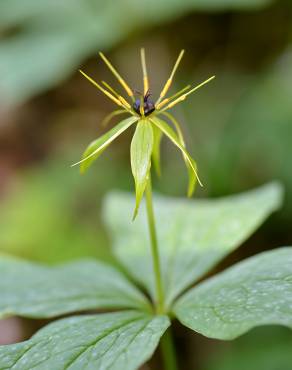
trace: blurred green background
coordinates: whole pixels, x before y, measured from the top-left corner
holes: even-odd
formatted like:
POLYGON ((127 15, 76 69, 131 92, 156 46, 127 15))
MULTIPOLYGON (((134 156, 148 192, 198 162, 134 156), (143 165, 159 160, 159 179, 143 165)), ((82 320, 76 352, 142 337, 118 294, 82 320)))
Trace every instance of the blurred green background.
MULTIPOLYGON (((218 78, 173 110, 181 121, 189 150, 198 161, 201 178, 206 186, 195 194, 201 197, 220 196, 244 190, 274 179, 282 180, 286 189, 285 204, 281 212, 274 216, 247 242, 219 268, 260 251, 292 243, 291 223, 292 214, 292 3, 288 0, 150 0, 146 1, 128 0, 0 0, 0 251, 47 263, 54 263, 84 256, 98 257, 107 260, 111 259, 107 233, 100 220, 100 210, 103 194, 113 189, 133 190, 129 161, 130 135, 123 135, 100 159, 85 176, 80 177, 77 168, 70 168, 70 164, 78 160, 85 146, 105 130, 100 124, 104 116, 113 109, 113 105, 76 72, 80 66, 98 80, 104 79, 117 87, 114 79, 98 57, 98 50, 103 50, 134 89, 142 89, 139 48, 145 46, 152 94, 157 96, 180 49, 186 49, 186 55, 176 76, 172 92, 190 83, 197 83, 214 74, 218 78)), ((292 336, 289 331, 279 328, 258 329, 229 344, 196 336, 177 325, 175 332, 182 369, 211 370, 292 370, 292 336)), ((168 195, 185 196, 187 180, 180 156, 173 147, 163 144, 163 171, 161 179, 155 179, 155 189, 168 195)), ((18 321, 0 326, 0 343, 22 339, 36 327, 34 322, 18 321)))

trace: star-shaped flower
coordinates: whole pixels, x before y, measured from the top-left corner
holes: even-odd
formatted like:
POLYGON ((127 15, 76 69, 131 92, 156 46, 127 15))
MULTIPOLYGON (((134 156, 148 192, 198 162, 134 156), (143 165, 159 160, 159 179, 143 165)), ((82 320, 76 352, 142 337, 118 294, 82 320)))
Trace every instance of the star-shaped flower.
POLYGON ((187 86, 170 97, 166 97, 172 83, 174 75, 184 54, 184 50, 181 51, 177 59, 169 77, 164 86, 158 99, 154 102, 149 91, 149 86, 144 49, 141 49, 141 60, 143 75, 144 92, 136 99, 133 91, 108 60, 103 53, 99 53, 102 59, 117 79, 128 95, 128 100, 115 91, 109 84, 103 81, 99 84, 80 69, 81 74, 87 79, 110 99, 119 106, 119 109, 112 112, 105 118, 104 123, 108 123, 115 116, 126 113, 131 116, 121 121, 106 133, 97 139, 90 143, 83 154, 82 159, 72 166, 80 164, 81 174, 91 165, 114 140, 131 126, 135 124, 136 128, 132 139, 130 151, 131 157, 131 167, 135 183, 136 197, 136 206, 134 212, 134 218, 136 217, 150 174, 151 165, 152 161, 159 176, 160 173, 160 143, 163 135, 169 138, 174 145, 181 151, 189 174, 188 196, 192 196, 197 181, 202 185, 197 173, 197 167, 195 162, 186 149, 182 131, 178 122, 173 115, 167 111, 173 107, 187 98, 186 97, 204 85, 212 80, 215 76, 209 78, 195 87, 187 86))

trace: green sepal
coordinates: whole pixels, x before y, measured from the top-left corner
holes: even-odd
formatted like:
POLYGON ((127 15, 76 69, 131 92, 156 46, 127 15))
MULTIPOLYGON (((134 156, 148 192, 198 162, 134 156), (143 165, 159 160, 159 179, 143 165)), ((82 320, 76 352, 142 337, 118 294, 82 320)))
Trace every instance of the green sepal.
POLYGON ((184 159, 188 172, 188 176, 189 180, 188 185, 187 195, 189 198, 192 197, 193 194, 196 188, 197 180, 197 178, 193 170, 193 168, 195 168, 197 172, 197 165, 195 161, 191 157, 190 159, 192 162, 192 168, 190 165, 188 161, 184 155, 184 159))
POLYGON ((140 203, 142 199, 147 183, 149 175, 149 171, 151 166, 151 157, 153 148, 153 144, 154 140, 153 131, 151 122, 147 119, 142 119, 138 122, 131 144, 130 152, 131 156, 131 167, 135 183, 136 199, 136 203, 133 218, 134 220, 137 215, 140 203))
MULTIPOLYGON (((201 186, 202 186, 202 184, 198 176, 197 172, 197 168, 194 160, 187 151, 182 143, 180 139, 173 129, 163 120, 157 117, 155 117, 150 119, 152 123, 158 127, 176 146, 180 149, 184 157, 184 158, 188 163, 194 175, 198 181, 201 186)), ((193 180, 192 180, 190 185, 189 186, 189 193, 191 194, 195 184, 193 180)))
POLYGON ((84 152, 80 161, 72 165, 73 166, 80 164, 80 173, 84 173, 90 166, 103 152, 110 144, 114 140, 134 123, 139 119, 133 116, 121 121, 115 126, 110 130, 100 137, 89 144, 89 145, 84 152))
POLYGON ((161 176, 160 156, 160 146, 163 133, 162 132, 157 126, 153 125, 152 126, 154 139, 153 143, 152 158, 153 163, 157 176, 161 176))
POLYGON ((101 123, 101 126, 106 127, 114 117, 115 117, 122 114, 128 114, 128 112, 126 110, 122 109, 117 109, 119 110, 114 110, 114 111, 105 116, 101 123))
MULTIPOLYGON (((187 168, 189 181, 188 183, 188 187, 187 196, 190 197, 192 196, 195 190, 196 185, 197 181, 197 178, 193 170, 193 168, 195 168, 197 172, 197 165, 193 158, 190 158, 191 161, 193 166, 190 165, 189 161, 183 153, 183 158, 186 166, 187 168)), ((159 113, 167 117, 173 124, 177 132, 177 135, 181 145, 185 148, 186 148, 185 142, 181 128, 179 123, 173 115, 167 112, 163 112, 159 113)))

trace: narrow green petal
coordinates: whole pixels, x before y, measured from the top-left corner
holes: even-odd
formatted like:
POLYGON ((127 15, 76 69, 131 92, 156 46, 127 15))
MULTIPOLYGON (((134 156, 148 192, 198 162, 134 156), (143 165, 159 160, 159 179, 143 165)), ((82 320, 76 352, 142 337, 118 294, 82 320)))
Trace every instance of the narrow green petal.
POLYGON ((152 125, 148 119, 143 119, 138 122, 131 144, 131 165, 133 176, 135 181, 136 199, 136 204, 134 212, 133 219, 136 217, 139 207, 141 201, 147 184, 149 171, 151 166, 151 156, 153 148, 153 141, 154 141, 152 125))
POLYGON ((153 145, 152 158, 155 170, 158 176, 162 175, 161 174, 160 157, 160 145, 162 137, 162 132, 157 126, 153 125, 152 125, 154 140, 153 145))
MULTIPOLYGON (((183 158, 188 171, 189 182, 188 185, 188 190, 187 194, 189 198, 193 195, 197 181, 197 178, 192 168, 189 163, 188 159, 187 159, 185 154, 183 152, 183 158)), ((181 144, 185 147, 186 147, 185 142, 181 128, 179 123, 172 114, 171 114, 167 112, 162 112, 159 114, 166 116, 173 124, 177 132, 177 134, 181 144)), ((197 166, 195 161, 191 158, 190 158, 192 162, 193 166, 196 170, 197 172, 197 166)))
POLYGON ((123 114, 128 114, 128 112, 126 110, 122 109, 118 110, 115 110, 107 115, 102 121, 101 124, 101 126, 107 126, 108 124, 115 116, 123 114))
POLYGON ((81 164, 80 169, 81 173, 84 173, 87 169, 92 163, 92 162, 96 160, 108 146, 108 145, 122 133, 129 128, 132 124, 139 119, 136 117, 131 117, 122 121, 106 133, 91 143, 89 145, 86 149, 82 156, 82 159, 76 163, 71 166, 81 164))
POLYGON ((202 186, 202 184, 198 176, 197 171, 194 160, 192 158, 185 148, 180 142, 179 138, 171 127, 164 121, 156 117, 152 118, 150 118, 150 121, 158 127, 182 152, 189 164, 200 185, 202 186))
POLYGON ((193 170, 193 168, 195 168, 197 172, 197 166, 195 161, 191 158, 190 159, 192 162, 192 168, 191 166, 186 158, 184 156, 185 163, 187 167, 189 180, 188 187, 187 196, 191 198, 195 190, 197 182, 197 177, 193 170))

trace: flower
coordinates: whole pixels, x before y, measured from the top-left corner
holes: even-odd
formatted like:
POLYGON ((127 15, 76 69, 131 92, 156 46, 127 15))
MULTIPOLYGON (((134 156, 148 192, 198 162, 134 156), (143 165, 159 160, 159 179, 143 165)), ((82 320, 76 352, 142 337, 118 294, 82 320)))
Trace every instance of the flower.
POLYGON ((130 151, 131 157, 131 167, 135 183, 136 199, 136 205, 134 213, 134 219, 136 216, 150 175, 151 163, 152 161, 158 175, 160 175, 160 143, 163 135, 169 138, 172 142, 182 153, 184 161, 188 170, 189 176, 188 196, 192 196, 197 180, 202 187, 202 184, 198 176, 196 163, 186 149, 182 132, 179 124, 173 115, 167 111, 173 107, 187 98, 186 97, 216 77, 214 75, 195 87, 187 86, 175 94, 169 97, 166 96, 171 86, 175 73, 184 54, 184 50, 181 51, 177 59, 169 77, 164 86, 158 99, 154 102, 149 91, 149 85, 146 64, 145 51, 141 48, 141 61, 142 67, 144 92, 136 99, 133 91, 105 56, 99 52, 100 56, 124 89, 128 96, 128 99, 124 98, 107 83, 103 81, 99 84, 80 69, 80 73, 117 105, 119 109, 112 112, 104 119, 104 124, 108 123, 114 116, 127 113, 131 116, 117 123, 113 128, 97 139, 90 143, 84 152, 81 160, 71 166, 80 165, 81 174, 89 167, 114 140, 131 126, 135 124, 136 128, 132 139, 130 151), (173 129, 170 124, 175 128, 173 129))

